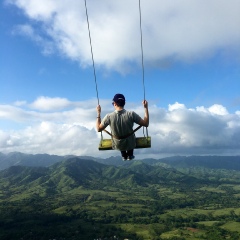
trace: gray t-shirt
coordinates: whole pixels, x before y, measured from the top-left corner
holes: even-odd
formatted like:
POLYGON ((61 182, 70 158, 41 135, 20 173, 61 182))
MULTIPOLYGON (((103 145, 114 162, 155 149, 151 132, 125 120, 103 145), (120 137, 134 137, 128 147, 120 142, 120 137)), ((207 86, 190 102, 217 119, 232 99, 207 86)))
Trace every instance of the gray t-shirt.
MULTIPOLYGON (((127 111, 124 109, 120 111, 115 110, 115 111, 111 113, 106 115, 103 119, 101 123, 104 127, 106 127, 110 124, 111 131, 113 136, 121 137, 125 136, 129 134, 133 131, 133 127, 134 123, 139 124, 141 117, 133 111, 127 111)), ((123 139, 117 139, 113 138, 113 149, 117 149, 121 151, 124 150, 130 150, 135 148, 136 143, 135 138, 135 134, 133 134, 128 137, 123 139)))

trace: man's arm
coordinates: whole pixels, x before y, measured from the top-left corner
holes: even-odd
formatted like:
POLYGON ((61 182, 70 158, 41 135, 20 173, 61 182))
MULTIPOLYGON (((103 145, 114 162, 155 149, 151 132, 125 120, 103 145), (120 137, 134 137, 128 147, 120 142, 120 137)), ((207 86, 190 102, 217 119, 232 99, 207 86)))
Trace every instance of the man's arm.
POLYGON ((144 107, 145 114, 144 115, 144 119, 141 119, 139 123, 139 125, 147 127, 149 126, 149 116, 148 107, 148 103, 145 99, 142 103, 144 107))
POLYGON ((99 104, 96 109, 97 110, 97 114, 96 127, 97 131, 100 132, 106 128, 103 126, 102 127, 101 120, 101 115, 100 117, 101 113, 101 107, 99 104))

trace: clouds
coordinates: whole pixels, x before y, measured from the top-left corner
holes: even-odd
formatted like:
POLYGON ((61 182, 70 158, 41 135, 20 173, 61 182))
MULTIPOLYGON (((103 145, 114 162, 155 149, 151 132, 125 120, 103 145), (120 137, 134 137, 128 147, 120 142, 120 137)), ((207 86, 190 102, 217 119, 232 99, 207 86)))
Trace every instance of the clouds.
MULTIPOLYGON (((154 0, 141 0, 142 12, 142 18, 144 53, 145 62, 152 63, 162 61, 167 59, 173 61, 191 61, 213 56, 219 52, 239 54, 240 32, 238 28, 240 24, 240 14, 239 16, 240 2, 236 0, 227 1, 223 0, 202 1, 200 0, 160 1, 154 0)), ((23 11, 28 18, 25 24, 18 26, 19 31, 40 44, 44 51, 50 53, 56 48, 60 53, 66 57, 79 62, 83 66, 87 66, 91 64, 91 59, 90 50, 85 12, 84 1, 63 0, 59 1, 55 1, 43 0, 39 2, 32 0, 8 0, 8 3, 13 4, 23 11)), ((138 1, 129 1, 125 0, 117 1, 108 0, 100 1, 94 0, 87 2, 95 62, 99 66, 123 72, 126 64, 130 62, 139 63, 141 59, 139 22, 138 1)))
MULTIPOLYGON (((17 151, 29 153, 45 153, 63 155, 71 154, 80 155, 103 156, 103 157, 120 154, 116 151, 98 152, 98 145, 100 140, 101 134, 96 132, 95 128, 96 114, 96 102, 92 100, 84 102, 73 102, 67 99, 43 97, 42 95, 32 103, 23 102, 17 105, 0 105, 0 152, 8 152, 17 151), (24 126, 19 129, 16 127, 9 130, 3 130, 1 124, 3 120, 14 121, 16 126, 24 121, 24 126), (49 106, 46 110, 45 106, 49 106)), ((158 158, 162 156, 180 154, 240 154, 239 150, 240 144, 240 116, 239 111, 231 115, 223 105, 215 105, 208 107, 201 106, 191 109, 180 103, 169 104, 169 109, 160 108, 153 104, 149 105, 150 117, 150 127, 148 128, 149 134, 152 138, 152 149, 146 149, 136 150, 136 155, 141 158, 148 157, 153 157, 158 158)), ((100 100, 103 111, 102 116, 112 111, 111 100, 100 100)), ((127 103, 126 109, 129 106, 141 116, 143 116, 143 111, 142 107, 133 103, 127 103)), ((138 130, 137 136, 142 136, 142 131, 138 130)), ((108 136, 104 134, 104 138, 108 138, 108 136)))
POLYGON ((180 106, 173 109, 171 105, 168 112, 167 110, 162 120, 158 125, 157 142, 159 142, 159 148, 160 152, 163 151, 176 154, 226 154, 231 152, 233 154, 239 154, 238 148, 239 146, 238 138, 239 128, 239 116, 236 114, 229 114, 223 106, 219 105, 214 105, 207 108, 203 107, 198 107, 195 109, 188 109, 182 104, 177 103, 173 105, 180 106))
POLYGON ((75 124, 58 124, 51 122, 41 122, 33 126, 29 126, 24 129, 17 131, 6 132, 0 131, 0 146, 1 152, 10 152, 17 151, 27 153, 44 153, 62 155, 66 155, 70 154, 77 155, 97 155, 97 147, 93 147, 98 145, 98 139, 94 130, 90 130, 82 126, 75 124), (86 138, 89 141, 85 141, 86 138))
POLYGON ((52 98, 41 96, 43 97, 40 97, 30 105, 33 108, 45 111, 52 110, 64 109, 65 108, 69 106, 71 106, 71 102, 64 98, 60 98, 56 97, 57 98, 52 98))
MULTIPOLYGON (((239 93, 240 25, 240 0, 212 0, 208 1, 196 0, 181 0, 177 1, 167 0, 141 0, 144 60, 147 69, 146 76, 147 97, 150 103, 150 122, 149 133, 152 137, 152 148, 138 150, 140 157, 181 154, 239 154, 240 132, 240 112, 238 106, 239 93), (152 71, 151 67, 166 68, 161 71, 152 71), (162 108, 154 104, 155 100, 161 102, 162 108)), ((97 148, 101 135, 95 131, 96 111, 96 99, 88 99, 96 95, 92 72, 92 64, 84 2, 73 0, 44 0, 40 1, 28 0, 4 0, 9 11, 2 10, 8 24, 1 29, 5 40, 3 46, 6 57, 2 63, 2 90, 0 108, 0 151, 18 151, 35 153, 67 154, 105 156, 118 155, 116 151, 99 152, 97 148), (27 41, 22 41, 22 35, 34 42, 45 56, 38 55, 39 51, 27 41), (9 31, 14 34, 9 36, 9 31)), ((141 66, 141 57, 138 1, 87 0, 88 10, 94 57, 97 69, 97 78, 100 101, 103 111, 102 115, 112 111, 111 100, 107 98, 117 92, 123 92, 128 96, 127 108, 134 110, 143 117, 142 105, 132 102, 141 99, 140 78, 141 72, 137 66, 141 66), (119 71, 122 75, 114 72, 119 71)), ((142 135, 142 131, 138 130, 137 135, 142 135)))

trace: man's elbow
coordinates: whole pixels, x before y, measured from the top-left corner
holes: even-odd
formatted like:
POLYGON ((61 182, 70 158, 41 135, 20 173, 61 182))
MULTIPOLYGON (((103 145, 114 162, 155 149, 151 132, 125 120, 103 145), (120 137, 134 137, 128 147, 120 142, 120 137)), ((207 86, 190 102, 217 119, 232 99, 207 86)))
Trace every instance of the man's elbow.
POLYGON ((96 125, 97 132, 102 132, 104 129, 103 125, 102 127, 101 124, 97 126, 96 125))
POLYGON ((143 120, 138 124, 145 127, 148 127, 149 125, 149 121, 143 120))
POLYGON ((101 126, 97 126, 96 128, 97 132, 101 132, 102 131, 100 127, 101 126))
POLYGON ((147 127, 149 126, 149 122, 147 122, 147 124, 146 122, 144 126, 147 127))

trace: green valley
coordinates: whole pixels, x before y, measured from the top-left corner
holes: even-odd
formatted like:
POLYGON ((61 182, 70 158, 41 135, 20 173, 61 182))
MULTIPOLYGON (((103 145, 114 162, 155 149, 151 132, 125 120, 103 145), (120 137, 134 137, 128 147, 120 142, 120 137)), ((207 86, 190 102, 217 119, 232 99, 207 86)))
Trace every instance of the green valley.
POLYGON ((217 160, 214 168, 206 164, 187 167, 187 163, 182 160, 172 165, 166 161, 138 160, 122 163, 118 165, 108 165, 89 159, 74 157, 70 158, 58 161, 47 167, 19 166, 12 166, 0 171, 0 239, 102 239, 173 239, 177 240, 204 239, 210 240, 233 239, 240 239, 240 170, 231 168, 217 168, 217 160))

